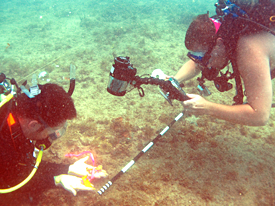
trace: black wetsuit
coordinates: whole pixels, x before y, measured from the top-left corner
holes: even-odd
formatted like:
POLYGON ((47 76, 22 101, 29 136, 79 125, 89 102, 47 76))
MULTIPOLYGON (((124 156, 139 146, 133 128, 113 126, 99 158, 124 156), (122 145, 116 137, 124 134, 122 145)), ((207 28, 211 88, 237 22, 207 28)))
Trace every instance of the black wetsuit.
MULTIPOLYGON (((35 159, 33 156, 34 146, 29 140, 24 137, 18 120, 16 119, 15 106, 12 100, 0 108, 0 165, 0 189, 4 189, 15 186, 24 180, 31 172, 35 163, 35 159), (10 127, 7 121, 9 114, 12 114, 15 120, 15 124, 10 127)), ((66 174, 68 170, 68 165, 64 165, 45 162, 42 161, 34 177, 25 185, 21 188, 13 192, 5 194, 0 194, 0 206, 9 205, 22 205, 22 203, 32 205, 36 205, 43 200, 43 192, 44 192, 51 188, 55 188, 53 176, 61 174, 66 174)))

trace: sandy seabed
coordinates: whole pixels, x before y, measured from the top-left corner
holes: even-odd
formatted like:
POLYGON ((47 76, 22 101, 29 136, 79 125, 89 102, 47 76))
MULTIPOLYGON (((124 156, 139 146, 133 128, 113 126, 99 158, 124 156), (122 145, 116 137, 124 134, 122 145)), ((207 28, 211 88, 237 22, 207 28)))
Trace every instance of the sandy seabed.
MULTIPOLYGON (((66 135, 45 152, 42 160, 57 163, 73 163, 78 158, 66 158, 65 154, 92 151, 98 164, 102 164, 109 175, 108 179, 94 180, 94 185, 98 189, 119 172, 151 140, 175 118, 183 109, 180 103, 175 101, 172 108, 159 93, 156 86, 143 86, 145 97, 140 98, 136 89, 122 97, 113 96, 106 91, 110 71, 114 57, 119 55, 130 56, 131 63, 138 69, 138 75, 149 74, 155 69, 162 69, 166 74, 174 75, 183 63, 187 60, 184 45, 184 35, 189 22, 196 13, 189 11, 193 4, 186 8, 183 3, 150 1, 117 2, 113 1, 76 1, 72 3, 53 1, 6 1, 0 9, 1 20, 0 25, 2 33, 0 44, 0 69, 9 77, 14 77, 20 84, 25 80, 30 81, 32 75, 46 70, 50 76, 50 82, 57 83, 68 90, 69 84, 69 66, 72 62, 77 68, 76 87, 73 96, 78 114, 75 120, 70 121, 66 135)), ((101 196, 94 192, 78 192, 76 197, 58 186, 41 194, 41 202, 32 203, 29 199, 20 205, 145 205, 250 205, 269 206, 275 204, 274 159, 275 150, 274 113, 272 109, 269 124, 263 127, 250 127, 233 124, 205 116, 185 116, 178 122, 131 168, 124 174, 101 196)), ((223 104, 231 104, 235 91, 220 93, 214 88, 212 82, 206 84, 213 93, 208 99, 223 104)), ((184 90, 189 93, 197 93, 195 79, 186 83, 184 90)))

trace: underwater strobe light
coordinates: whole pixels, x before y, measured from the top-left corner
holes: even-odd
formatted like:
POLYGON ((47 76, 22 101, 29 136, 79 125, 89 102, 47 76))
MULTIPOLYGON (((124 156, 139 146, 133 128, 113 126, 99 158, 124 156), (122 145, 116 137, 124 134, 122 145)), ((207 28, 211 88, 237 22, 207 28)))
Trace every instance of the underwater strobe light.
POLYGON ((125 57, 119 56, 114 59, 115 63, 112 67, 110 71, 109 83, 108 84, 107 91, 112 94, 116 96, 123 96, 126 94, 126 90, 129 83, 133 80, 135 76, 137 71, 130 62, 130 58, 129 57, 125 57))

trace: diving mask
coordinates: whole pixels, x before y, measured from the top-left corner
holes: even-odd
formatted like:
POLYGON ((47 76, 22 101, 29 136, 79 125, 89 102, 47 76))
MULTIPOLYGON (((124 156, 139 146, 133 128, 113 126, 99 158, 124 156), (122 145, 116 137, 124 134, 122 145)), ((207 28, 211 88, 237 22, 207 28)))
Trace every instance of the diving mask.
POLYGON ((44 150, 49 148, 53 142, 54 141, 57 139, 58 139, 64 135, 66 131, 68 123, 66 121, 65 124, 60 128, 56 130, 50 134, 45 138, 41 140, 37 140, 35 144, 35 145, 36 148, 40 148, 42 145, 44 148, 44 150))
POLYGON ((203 57, 204 57, 206 52, 197 52, 189 51, 187 55, 188 57, 196 63, 201 64, 203 63, 203 57))

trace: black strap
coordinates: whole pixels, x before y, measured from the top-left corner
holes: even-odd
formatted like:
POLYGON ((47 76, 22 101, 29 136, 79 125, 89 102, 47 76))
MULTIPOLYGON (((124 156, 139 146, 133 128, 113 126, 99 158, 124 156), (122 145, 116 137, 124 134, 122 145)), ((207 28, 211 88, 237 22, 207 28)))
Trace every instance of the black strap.
POLYGON ((231 62, 235 78, 236 88, 236 94, 233 99, 234 103, 235 101, 234 105, 241 104, 243 104, 243 98, 244 96, 243 92, 242 83, 239 71, 237 65, 236 61, 235 60, 231 61, 231 62))

